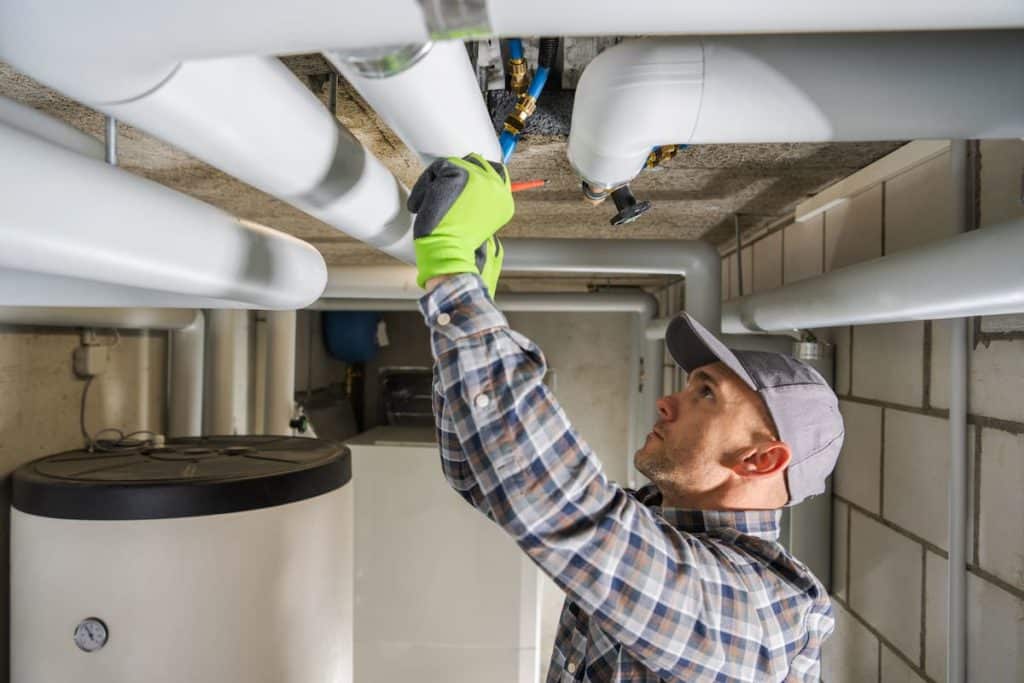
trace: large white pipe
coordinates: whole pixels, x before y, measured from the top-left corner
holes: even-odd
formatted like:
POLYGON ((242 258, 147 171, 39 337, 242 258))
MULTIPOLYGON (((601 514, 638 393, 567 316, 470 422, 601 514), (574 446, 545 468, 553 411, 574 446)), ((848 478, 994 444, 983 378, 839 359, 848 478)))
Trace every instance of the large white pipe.
POLYGON ((80 327, 114 329, 180 330, 188 327, 194 323, 197 314, 196 310, 167 308, 83 308, 2 306, 0 310, 0 325, 26 325, 60 327, 80 327))
POLYGON ((0 95, 0 121, 10 127, 53 143, 69 150, 97 160, 104 160, 104 146, 102 142, 83 132, 35 109, 0 95))
MULTIPOLYGON (((503 270, 507 272, 568 272, 577 273, 682 275, 687 281, 685 309, 711 331, 718 332, 721 322, 721 262, 717 250, 709 244, 699 241, 653 240, 569 240, 518 239, 504 241, 506 252, 503 270)), ((410 266, 330 267, 324 299, 419 299, 424 293, 416 284, 416 270, 410 266)))
POLYGON ((296 311, 274 311, 267 313, 267 352, 266 393, 263 429, 263 433, 286 435, 292 435, 290 423, 294 410, 296 343, 296 311))
POLYGON ((168 417, 167 432, 170 437, 199 436, 202 432, 205 343, 205 314, 201 311, 196 311, 192 321, 188 326, 172 331, 169 336, 168 405, 168 417))
POLYGON ((0 164, 0 185, 5 191, 0 207, 1 268, 95 281, 108 284, 243 302, 267 308, 287 308, 307 305, 320 296, 326 281, 326 269, 321 255, 311 244, 255 224, 245 224, 218 209, 154 183, 0 124, 0 146, 10 163, 0 164))
POLYGON ((1024 219, 1016 219, 906 251, 850 266, 776 289, 726 302, 723 306, 723 330, 728 333, 775 332, 799 329, 992 315, 1024 312, 1024 228, 1024 219))
POLYGON ((657 38, 626 41, 602 53, 586 67, 576 92, 568 151, 570 162, 582 178, 595 187, 610 188, 629 182, 643 167, 652 146, 674 143, 733 143, 886 140, 933 138, 1017 138, 1024 134, 1024 31, 943 33, 756 36, 729 36, 709 38, 657 38), (878 103, 884 103, 885 115, 878 115, 878 103))
POLYGON ((485 107, 481 106, 482 98, 464 43, 460 41, 444 41, 422 46, 425 51, 411 66, 392 75, 367 75, 367 52, 327 51, 324 56, 332 63, 393 131, 427 164, 436 158, 444 156, 462 156, 475 151, 489 159, 500 160, 501 154, 492 122, 485 107))

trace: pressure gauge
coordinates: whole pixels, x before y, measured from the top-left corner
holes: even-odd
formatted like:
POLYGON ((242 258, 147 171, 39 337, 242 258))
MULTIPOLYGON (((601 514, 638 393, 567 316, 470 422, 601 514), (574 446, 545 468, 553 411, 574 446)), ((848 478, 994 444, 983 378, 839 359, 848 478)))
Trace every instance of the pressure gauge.
POLYGON ((108 630, 104 622, 97 618, 91 617, 83 620, 78 624, 74 632, 74 640, 77 646, 82 650, 86 652, 94 652, 102 648, 107 642, 109 635, 108 630))

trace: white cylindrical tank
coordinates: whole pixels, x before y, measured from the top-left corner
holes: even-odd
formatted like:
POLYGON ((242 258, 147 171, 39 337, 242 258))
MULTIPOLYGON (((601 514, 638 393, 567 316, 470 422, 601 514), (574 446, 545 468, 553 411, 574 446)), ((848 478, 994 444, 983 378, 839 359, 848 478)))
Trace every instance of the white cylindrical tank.
POLYGON ((330 441, 276 437, 214 437, 171 439, 165 447, 96 452, 72 451, 32 462, 15 472, 11 524, 11 680, 20 683, 85 682, 98 683, 226 683, 346 683, 352 680, 352 499, 350 455, 345 447, 330 441))

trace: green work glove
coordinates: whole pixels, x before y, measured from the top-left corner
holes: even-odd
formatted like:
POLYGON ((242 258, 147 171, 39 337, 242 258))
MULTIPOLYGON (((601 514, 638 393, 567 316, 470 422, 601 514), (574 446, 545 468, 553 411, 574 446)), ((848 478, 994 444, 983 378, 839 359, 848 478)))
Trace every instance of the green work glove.
POLYGON ((408 209, 416 214, 414 225, 414 247, 418 271, 417 283, 422 287, 432 278, 447 274, 476 273, 480 275, 493 299, 503 257, 503 249, 494 234, 510 220, 514 212, 509 175, 503 164, 488 161, 478 154, 470 154, 463 158, 440 159, 432 163, 424 172, 413 187, 408 200, 408 209))

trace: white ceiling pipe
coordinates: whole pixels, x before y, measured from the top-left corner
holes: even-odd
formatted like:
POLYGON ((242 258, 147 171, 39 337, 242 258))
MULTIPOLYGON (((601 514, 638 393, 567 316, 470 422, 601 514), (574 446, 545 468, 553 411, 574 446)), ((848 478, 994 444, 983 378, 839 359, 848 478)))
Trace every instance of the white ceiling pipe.
POLYGON ((169 347, 167 430, 169 437, 200 436, 202 432, 205 343, 205 314, 201 311, 197 311, 192 323, 186 327, 172 331, 169 336, 169 347))
POLYGON ((789 330, 1017 313, 1024 311, 1024 219, 1015 219, 995 226, 973 231, 911 250, 854 265, 768 291, 729 301, 723 305, 723 330, 728 333, 777 332, 789 330))
MULTIPOLYGON (((637 313, 652 317, 656 313, 657 305, 649 294, 637 292, 559 293, 500 293, 496 300, 496 305, 501 311, 516 312, 616 312, 637 313)), ((310 306, 311 310, 340 311, 419 311, 418 299, 360 299, 324 298, 310 306)))
MULTIPOLYGON (((720 329, 721 313, 721 263, 718 251, 708 243, 696 241, 656 240, 571 240, 518 239, 504 241, 506 252, 503 268, 504 272, 567 272, 635 275, 640 274, 682 275, 687 279, 686 310, 713 332, 720 329)), ((416 269, 411 266, 343 266, 329 268, 328 282, 323 295, 323 299, 419 299, 424 292, 416 283, 416 269)))
POLYGON ((37 137, 88 157, 103 161, 105 154, 103 142, 67 124, 30 107, 0 95, 0 122, 20 131, 37 137))
POLYGON ((0 185, 6 192, 0 207, 1 268, 213 299, 227 299, 265 308, 293 308, 305 306, 319 297, 326 281, 326 269, 320 252, 305 242, 259 225, 244 223, 218 209, 147 180, 32 137, 0 124, 0 146, 8 159, 17 161, 0 165, 0 185), (59 188, 59 201, 54 202, 54 188, 59 188))
POLYGON ((670 38, 630 40, 603 52, 587 66, 577 88, 568 151, 570 162, 583 179, 597 187, 614 187, 626 183, 641 171, 652 146, 674 143, 736 143, 889 140, 936 138, 1016 138, 1024 134, 1024 31, 995 32, 757 36, 731 36, 702 39, 670 38))
POLYGON ((427 51, 412 65, 398 73, 385 77, 364 75, 354 60, 365 59, 365 52, 327 51, 324 55, 411 150, 418 153, 425 164, 444 156, 463 156, 471 152, 478 152, 488 159, 501 160, 501 153, 492 122, 484 103, 463 41, 444 41, 423 46, 427 51))
POLYGON ((616 0, 519 0, 515 2, 488 0, 487 5, 491 26, 501 35, 598 35, 770 33, 827 33, 841 31, 877 31, 1005 28, 1024 26, 1024 5, 1003 0, 984 0, 968 4, 951 0, 903 0, 894 3, 887 0, 868 0, 854 3, 832 2, 824 3, 805 0, 782 0, 772 3, 770 10, 758 0, 737 0, 726 3, 666 2, 662 0, 635 0, 626 5, 616 0))
POLYGON ((183 329, 193 324, 198 311, 187 309, 161 308, 77 308, 55 307, 14 307, 2 306, 0 310, 0 325, 26 325, 60 327, 83 327, 87 328, 173 330, 183 329))

